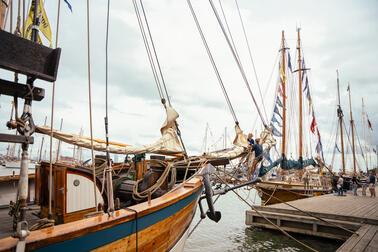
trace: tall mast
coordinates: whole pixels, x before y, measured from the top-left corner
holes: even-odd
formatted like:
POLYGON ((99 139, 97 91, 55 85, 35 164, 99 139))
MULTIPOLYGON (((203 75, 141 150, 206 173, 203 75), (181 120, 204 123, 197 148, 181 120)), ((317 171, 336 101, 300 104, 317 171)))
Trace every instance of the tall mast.
POLYGON ((345 172, 345 166, 344 151, 343 134, 343 127, 342 123, 343 119, 343 112, 341 108, 340 99, 339 82, 339 74, 338 70, 336 70, 337 74, 337 82, 338 100, 338 105, 337 112, 339 119, 340 134, 341 142, 342 160, 342 170, 344 174, 345 172))
MULTIPOLYGON (((364 152, 367 153, 367 148, 368 150, 367 144, 366 127, 367 127, 366 122, 366 118, 364 108, 364 100, 362 96, 362 125, 363 129, 364 143, 364 152)), ((368 159, 367 155, 365 155, 365 158, 366 168, 368 172, 368 159)))
POLYGON ((301 46, 300 39, 300 29, 299 27, 297 31, 298 33, 298 62, 299 70, 298 68, 299 78, 299 160, 302 167, 303 146, 303 134, 302 115, 303 111, 302 110, 302 70, 301 49, 300 44, 301 46))
POLYGON ((356 171, 356 164, 355 151, 354 134, 354 123, 352 115, 351 98, 350 89, 350 85, 348 84, 349 101, 350 107, 350 120, 352 132, 352 142, 353 158, 353 168, 354 174, 356 171))
MULTIPOLYGON (((285 158, 286 154, 286 78, 282 78, 283 83, 282 81, 283 100, 283 108, 284 106, 283 113, 283 121, 282 140, 282 155, 283 159, 285 158)), ((286 49, 285 44, 284 31, 282 31, 282 50, 281 48, 282 56, 282 70, 285 77, 286 75, 285 68, 285 55, 286 49)))

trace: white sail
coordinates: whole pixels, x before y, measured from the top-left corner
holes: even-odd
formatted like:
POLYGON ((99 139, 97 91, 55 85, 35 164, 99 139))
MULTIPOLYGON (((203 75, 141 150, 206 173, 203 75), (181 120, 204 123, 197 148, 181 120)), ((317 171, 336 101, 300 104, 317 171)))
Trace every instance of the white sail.
MULTIPOLYGON (((135 146, 117 143, 109 143, 109 152, 117 154, 132 154, 153 153, 166 155, 175 154, 180 154, 184 152, 183 148, 176 136, 176 130, 175 121, 179 116, 177 112, 171 107, 166 107, 167 117, 163 125, 160 130, 162 135, 159 140, 152 144, 148 144, 139 146, 135 146)), ((57 130, 53 130, 53 137, 67 143, 90 149, 91 147, 91 139, 87 137, 81 136, 74 134, 65 133, 57 130)), ((106 152, 106 145, 105 141, 101 140, 93 139, 93 146, 94 150, 106 152)), ((51 128, 47 126, 36 126, 36 132, 47 135, 51 135, 51 128)))

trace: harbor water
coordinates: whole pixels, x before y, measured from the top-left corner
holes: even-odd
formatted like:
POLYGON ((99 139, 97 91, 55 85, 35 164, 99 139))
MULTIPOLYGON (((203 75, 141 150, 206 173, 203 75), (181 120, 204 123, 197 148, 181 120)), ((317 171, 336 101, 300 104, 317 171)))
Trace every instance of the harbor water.
MULTIPOLYGON (((215 205, 215 210, 221 211, 222 217, 220 221, 216 223, 207 218, 202 221, 187 240, 185 245, 184 252, 213 251, 310 251, 287 236, 278 231, 245 226, 245 211, 251 209, 246 203, 242 201, 232 192, 229 192, 225 195, 221 195, 215 205)), ((295 234, 291 234, 297 239, 315 249, 322 252, 335 251, 344 242, 295 234)), ((255 204, 260 205, 260 199, 254 189, 250 191, 238 188, 237 192, 251 203, 255 202, 255 204)), ((197 224, 200 219, 198 208, 196 214, 193 220, 190 230, 197 224)), ((207 209, 206 201, 203 199, 203 206, 207 209)))

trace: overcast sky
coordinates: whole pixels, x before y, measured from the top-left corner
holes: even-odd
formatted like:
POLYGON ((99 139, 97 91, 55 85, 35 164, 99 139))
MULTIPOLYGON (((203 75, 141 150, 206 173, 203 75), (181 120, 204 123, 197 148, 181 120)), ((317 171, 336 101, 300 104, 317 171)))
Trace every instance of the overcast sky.
MULTIPOLYGON (((341 97, 346 123, 350 121, 347 91, 348 81, 351 87, 353 114, 359 138, 363 141, 361 122, 361 99, 364 98, 366 111, 372 124, 371 144, 378 145, 378 117, 376 110, 378 103, 378 2, 373 0, 359 1, 256 1, 238 0, 244 21, 260 85, 262 90, 267 118, 271 117, 278 71, 277 61, 281 40, 281 30, 285 31, 287 41, 292 57, 296 55, 297 27, 301 27, 301 39, 307 67, 311 68, 309 76, 316 117, 325 150, 331 152, 334 145, 336 106, 336 68, 340 73, 341 97)), ((221 148, 220 138, 226 126, 230 140, 234 137, 234 123, 188 7, 186 0, 144 0, 144 5, 168 90, 173 106, 181 116, 178 120, 185 145, 191 154, 200 154, 207 122, 213 135, 212 143, 218 142, 221 148)), ((155 142, 160 136, 159 129, 165 118, 165 113, 156 88, 131 0, 125 1, 111 1, 109 37, 109 133, 111 141, 137 145, 155 142)), ((86 9, 86 1, 71 1, 72 14, 62 0, 58 47, 62 47, 62 52, 56 85, 54 127, 58 128, 63 117, 63 131, 77 134, 83 127, 85 135, 89 136, 86 9)), ((262 123, 253 104, 212 11, 208 1, 191 0, 222 77, 242 129, 246 132, 260 132, 262 123)), ((105 57, 106 1, 91 1, 90 13, 92 102, 93 109, 94 137, 104 139, 105 93, 105 57)), ((234 0, 222 0, 223 6, 249 81, 260 107, 264 111, 244 39, 234 0)), ((42 125, 46 115, 50 124, 52 84, 36 80, 35 85, 46 90, 45 100, 33 103, 33 114, 36 124, 42 125)), ((1 96, 0 101, 1 132, 8 132, 4 124, 9 120, 11 106, 9 97, 1 96)), ((55 41, 57 1, 45 0, 45 7, 55 41)), ((1 78, 12 80, 10 73, 0 71, 1 78)), ((37 137, 33 152, 35 156, 41 139, 37 137)), ((71 155, 72 150, 65 144, 64 155, 71 155)), ((1 144, 1 149, 4 153, 7 145, 1 144)), ((330 155, 326 155, 327 162, 331 162, 330 155)), ((219 1, 213 1, 219 9, 219 1)), ((376 163, 375 155, 372 164, 376 163)))

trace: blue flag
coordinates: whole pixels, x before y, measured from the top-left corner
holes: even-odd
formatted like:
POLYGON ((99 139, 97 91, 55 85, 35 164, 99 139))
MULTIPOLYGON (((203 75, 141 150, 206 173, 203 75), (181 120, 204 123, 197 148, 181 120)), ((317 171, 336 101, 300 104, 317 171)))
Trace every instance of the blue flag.
POLYGON ((72 12, 72 7, 70 3, 69 4, 68 0, 64 0, 64 1, 67 5, 71 12, 72 12))
POLYGON ((271 124, 270 125, 272 128, 272 133, 273 135, 278 137, 282 137, 282 133, 277 130, 274 126, 275 125, 271 124))
POLYGON ((340 149, 338 147, 336 143, 335 146, 338 152, 341 153, 340 149))
POLYGON ((370 130, 374 130, 372 128, 372 125, 369 119, 367 119, 368 123, 368 126, 370 130))
POLYGON ((274 115, 274 113, 271 120, 272 122, 276 122, 280 128, 281 126, 282 128, 282 126, 279 121, 278 121, 274 115))
POLYGON ((282 108, 284 108, 284 107, 278 96, 276 98, 276 104, 282 108))
POLYGON ((275 106, 274 111, 274 113, 278 114, 281 119, 283 119, 279 112, 278 108, 276 107, 278 106, 275 106))
POLYGON ((306 76, 305 86, 303 90, 303 93, 307 88, 308 90, 308 77, 306 76))
POLYGON ((374 153, 376 153, 376 149, 373 148, 374 153))
POLYGON ((291 60, 290 53, 288 53, 288 67, 292 73, 292 69, 291 60))

